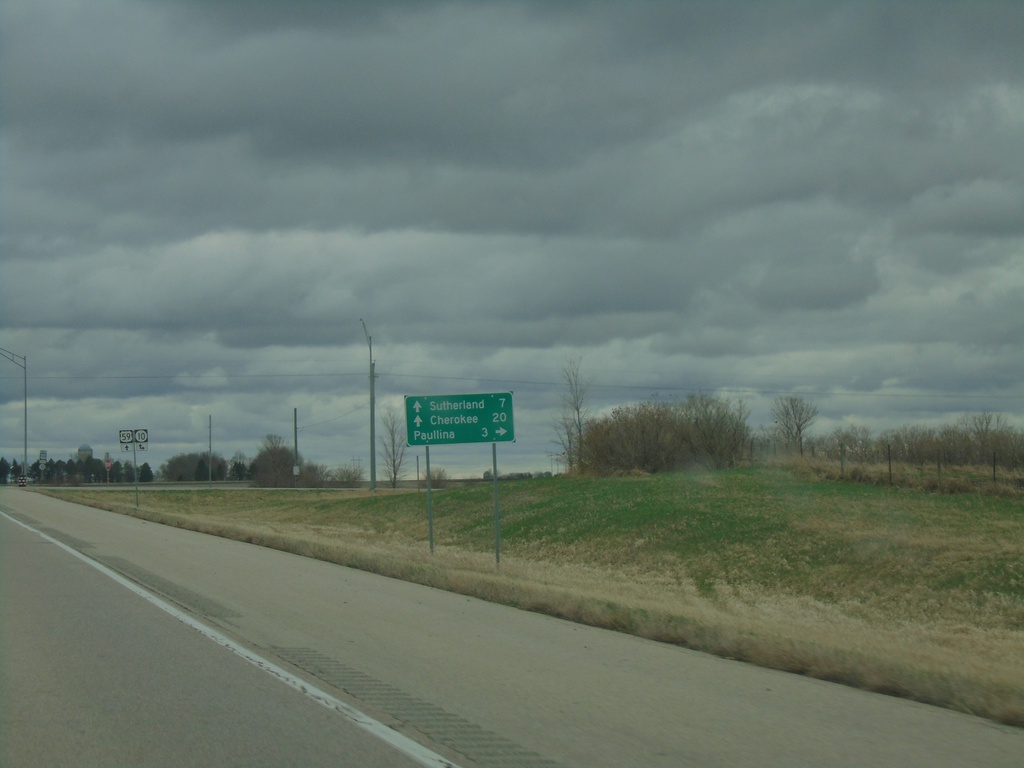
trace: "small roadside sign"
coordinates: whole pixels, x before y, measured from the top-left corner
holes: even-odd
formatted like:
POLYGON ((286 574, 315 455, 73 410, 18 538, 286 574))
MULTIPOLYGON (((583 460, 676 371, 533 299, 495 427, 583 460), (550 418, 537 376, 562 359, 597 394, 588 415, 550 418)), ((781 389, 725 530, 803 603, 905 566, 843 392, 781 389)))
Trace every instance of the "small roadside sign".
MULTIPOLYGON (((133 464, 135 483, 136 505, 137 510, 139 506, 139 490, 138 486, 139 478, 139 474, 137 464, 137 452, 148 450, 148 429, 120 429, 118 432, 122 452, 132 451, 133 455, 133 464)), ((108 458, 105 465, 109 473, 111 464, 108 458)))
POLYGON ((515 441, 512 392, 418 396, 406 396, 406 441, 409 446, 424 446, 426 454, 428 534, 431 554, 434 552, 433 513, 430 477, 430 447, 468 443, 492 443, 492 473, 494 488, 495 561, 500 565, 500 523, 498 497, 497 443, 515 441))

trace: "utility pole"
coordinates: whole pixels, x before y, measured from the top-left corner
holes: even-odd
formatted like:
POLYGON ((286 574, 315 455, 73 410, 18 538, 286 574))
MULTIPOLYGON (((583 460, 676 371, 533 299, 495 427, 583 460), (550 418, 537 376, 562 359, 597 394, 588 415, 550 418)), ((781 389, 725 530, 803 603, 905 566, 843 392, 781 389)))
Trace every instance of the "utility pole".
POLYGON ((297 436, 298 432, 297 421, 297 408, 293 408, 293 434, 294 444, 293 479, 293 488, 297 488, 298 477, 300 472, 298 446, 298 440, 297 436))
POLYGON ((375 454, 376 450, 375 437, 375 365, 372 352, 372 337, 369 335, 364 321, 360 319, 369 349, 369 370, 370 392, 370 490, 376 490, 376 467, 375 454))
POLYGON ((23 446, 22 461, 22 474, 28 476, 29 472, 29 358, 22 354, 16 354, 0 347, 0 353, 12 362, 16 366, 22 369, 22 384, 25 389, 25 442, 23 446), (18 362, 18 358, 23 361, 18 362))

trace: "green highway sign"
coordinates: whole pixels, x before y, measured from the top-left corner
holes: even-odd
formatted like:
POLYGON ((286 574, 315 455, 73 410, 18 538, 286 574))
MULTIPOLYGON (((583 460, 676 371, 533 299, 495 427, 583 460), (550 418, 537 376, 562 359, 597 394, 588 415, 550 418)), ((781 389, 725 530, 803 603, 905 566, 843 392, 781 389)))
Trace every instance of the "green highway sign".
POLYGON ((515 440, 513 417, 512 392, 423 396, 405 396, 406 409, 407 441, 410 446, 449 445, 467 443, 481 443, 510 442, 515 440))

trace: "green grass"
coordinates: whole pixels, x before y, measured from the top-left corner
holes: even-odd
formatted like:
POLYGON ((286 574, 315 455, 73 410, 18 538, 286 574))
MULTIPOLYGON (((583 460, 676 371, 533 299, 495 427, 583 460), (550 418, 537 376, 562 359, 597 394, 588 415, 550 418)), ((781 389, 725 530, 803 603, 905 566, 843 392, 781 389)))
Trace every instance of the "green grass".
POLYGON ((136 514, 133 491, 73 489, 55 495, 118 511, 294 551, 527 608, 745 660, 964 710, 1024 726, 1024 504, 1020 495, 935 494, 876 485, 825 481, 783 468, 762 467, 719 472, 620 478, 553 478, 499 483, 502 568, 495 568, 492 485, 483 483, 433 492, 435 556, 429 555, 425 493, 261 490, 145 490, 136 514))

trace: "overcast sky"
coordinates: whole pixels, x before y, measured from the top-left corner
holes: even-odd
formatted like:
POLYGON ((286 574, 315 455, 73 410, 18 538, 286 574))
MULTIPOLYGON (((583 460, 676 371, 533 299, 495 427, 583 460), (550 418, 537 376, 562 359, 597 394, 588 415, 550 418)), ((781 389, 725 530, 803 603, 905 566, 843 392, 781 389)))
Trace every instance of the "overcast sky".
MULTIPOLYGON (((332 467, 369 459, 369 351, 360 318, 373 338, 378 414, 412 394, 514 391, 517 443, 499 446, 499 470, 550 470, 566 360, 579 358, 595 413, 619 403, 704 392, 746 402, 753 427, 768 423, 770 401, 780 393, 802 396, 819 406, 818 434, 848 423, 879 430, 905 424, 941 425, 970 412, 991 411, 1024 428, 1024 2, 488 2, 257 0, 2 0, 0 64, 0 347, 28 358, 28 457, 67 458, 83 442, 118 459, 118 429, 148 428, 153 469, 175 453, 206 450, 210 417, 215 452, 253 456, 267 433, 291 439, 296 408, 302 456, 332 467)), ((20 461, 23 448, 23 371, 0 359, 0 455, 20 461)), ((431 464, 474 476, 491 466, 487 445, 432 450, 431 464)))

